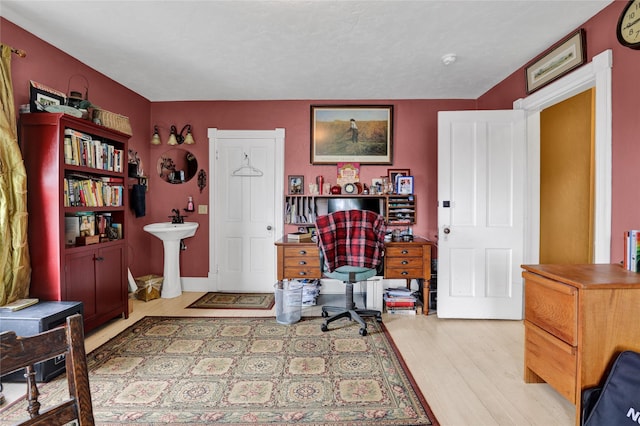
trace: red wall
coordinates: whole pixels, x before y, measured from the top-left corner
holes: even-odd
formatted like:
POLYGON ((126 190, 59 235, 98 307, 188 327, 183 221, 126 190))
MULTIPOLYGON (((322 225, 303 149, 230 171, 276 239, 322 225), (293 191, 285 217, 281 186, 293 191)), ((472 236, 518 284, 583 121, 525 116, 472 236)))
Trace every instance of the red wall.
MULTIPOLYGON (((152 103, 0 17, 0 38, 4 43, 27 51, 27 58, 13 58, 13 81, 16 105, 28 103, 28 84, 31 79, 66 92, 70 75, 84 74, 90 82, 89 99, 104 108, 130 117, 134 134, 129 145, 141 155, 145 172, 150 177, 147 198, 147 215, 141 218, 129 217, 130 267, 134 276, 162 272, 162 245, 141 229, 147 223, 167 220, 172 208, 186 208, 187 196, 193 195, 195 204, 207 204, 212 211, 207 189, 200 195, 195 179, 183 185, 169 185, 154 174, 157 158, 168 146, 152 147, 149 143, 154 123, 159 125, 162 137, 165 142, 170 125, 175 124, 179 129, 185 124, 192 124, 196 145, 189 148, 198 157, 198 166, 207 172, 209 186, 212 172, 208 169, 208 150, 207 129, 214 127, 221 129, 285 129, 285 175, 304 175, 306 182, 313 181, 318 174, 329 180, 335 175, 335 166, 312 166, 309 162, 309 113, 311 104, 394 104, 394 164, 390 166, 363 166, 361 173, 363 181, 386 174, 388 168, 409 168, 416 179, 418 222, 413 231, 417 234, 434 240, 437 229, 437 110, 487 109, 510 109, 514 100, 526 96, 524 89, 524 70, 518 70, 477 100, 461 100, 311 101, 213 101, 152 103)), ((614 50, 613 89, 613 219, 612 262, 622 260, 622 232, 626 229, 640 229, 639 200, 630 183, 640 182, 640 168, 632 163, 640 157, 640 122, 637 118, 637 102, 638 94, 637 74, 640 67, 640 53, 620 46, 614 36, 618 16, 626 2, 615 2, 581 26, 586 30, 588 59, 606 49, 614 50)), ((192 213, 188 219, 200 222, 200 228, 195 237, 188 241, 188 250, 182 253, 182 275, 189 277, 206 277, 208 273, 208 216, 192 213)))
MULTIPOLYGON (((623 47, 618 43, 615 30, 618 18, 627 1, 616 1, 579 27, 584 28, 586 35, 587 61, 591 61, 594 56, 608 49, 613 50, 612 87, 612 226, 611 259, 612 263, 621 262, 623 258, 623 234, 625 230, 640 229, 640 199, 637 184, 640 180, 640 168, 637 163, 640 159, 640 122, 638 118, 640 90, 640 51, 623 47)), ((526 96, 525 87, 524 68, 518 70, 478 99, 478 109, 511 109, 514 101, 526 96)))

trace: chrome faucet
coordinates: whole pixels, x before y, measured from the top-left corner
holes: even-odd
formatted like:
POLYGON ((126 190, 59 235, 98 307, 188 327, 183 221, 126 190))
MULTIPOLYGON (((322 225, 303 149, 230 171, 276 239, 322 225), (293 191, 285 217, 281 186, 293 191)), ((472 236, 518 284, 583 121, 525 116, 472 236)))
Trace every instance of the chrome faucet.
POLYGON ((173 215, 168 217, 171 218, 171 223, 174 224, 179 224, 184 223, 184 220, 185 216, 181 216, 180 213, 179 209, 172 209, 172 212, 176 214, 173 215))

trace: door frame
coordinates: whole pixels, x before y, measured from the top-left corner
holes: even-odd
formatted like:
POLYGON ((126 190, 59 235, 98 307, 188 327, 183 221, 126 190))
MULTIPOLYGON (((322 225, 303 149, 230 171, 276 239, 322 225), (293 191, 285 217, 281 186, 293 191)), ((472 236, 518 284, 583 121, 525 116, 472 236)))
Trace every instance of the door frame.
MULTIPOLYGON (((215 167, 217 152, 217 139, 239 138, 239 134, 249 135, 253 138, 268 139, 274 139, 274 169, 275 191, 276 196, 274 208, 274 221, 273 230, 274 242, 283 234, 284 215, 284 157, 285 128, 277 128, 270 130, 222 130, 215 128, 208 128, 209 146, 209 175, 211 180, 215 175, 215 167)), ((217 236, 215 226, 217 210, 215 205, 210 211, 209 218, 209 267, 208 278, 210 291, 217 291, 219 287, 216 268, 216 254, 214 249, 217 236)), ((209 186, 209 199, 212 204, 217 198, 217 185, 210 181, 209 186)), ((277 268, 277 257, 274 255, 274 272, 277 268)), ((273 251, 277 250, 274 244, 273 251)))
POLYGON ((528 264, 539 264, 540 229, 540 111, 595 86, 595 184, 594 233, 594 263, 610 263, 611 253, 612 154, 612 50, 608 49, 593 57, 592 61, 553 83, 527 97, 516 100, 512 108, 525 110, 527 130, 527 169, 526 188, 528 194, 525 198, 525 235, 524 262, 528 264))

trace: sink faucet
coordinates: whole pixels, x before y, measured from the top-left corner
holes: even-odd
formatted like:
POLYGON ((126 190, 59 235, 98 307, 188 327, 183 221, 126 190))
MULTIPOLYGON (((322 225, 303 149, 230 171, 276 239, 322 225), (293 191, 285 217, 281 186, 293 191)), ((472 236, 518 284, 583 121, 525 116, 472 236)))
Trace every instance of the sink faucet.
POLYGON ((171 218, 171 223, 174 224, 179 224, 184 223, 184 220, 185 216, 181 216, 180 213, 179 209, 172 209, 172 213, 173 211, 174 215, 168 217, 171 218))

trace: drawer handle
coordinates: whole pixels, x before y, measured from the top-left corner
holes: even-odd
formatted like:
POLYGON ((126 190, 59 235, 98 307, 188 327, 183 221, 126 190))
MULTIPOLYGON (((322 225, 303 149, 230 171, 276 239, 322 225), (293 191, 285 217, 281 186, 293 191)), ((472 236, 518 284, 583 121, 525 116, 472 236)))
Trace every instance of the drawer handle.
POLYGON ((308 253, 304 250, 300 250, 299 253, 301 255, 305 255, 308 253))
POLYGON ((300 271, 299 274, 301 276, 305 276, 307 273, 304 271, 300 271))
POLYGON ((404 260, 401 262, 403 265, 407 265, 409 262, 406 260, 404 260))
POLYGON ((401 253, 404 254, 408 254, 409 253, 408 250, 404 249, 403 249, 401 253))
POLYGON ((97 256, 96 258, 95 256, 95 261, 103 261, 104 259, 105 258, 101 256, 97 256))
POLYGON ((300 262, 299 260, 299 265, 306 265, 307 263, 306 261, 302 260, 300 262))
POLYGON ((407 271, 402 271, 401 275, 405 276, 409 274, 407 271))

